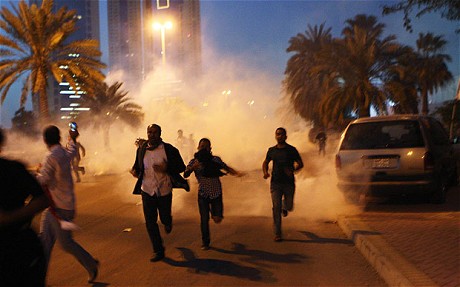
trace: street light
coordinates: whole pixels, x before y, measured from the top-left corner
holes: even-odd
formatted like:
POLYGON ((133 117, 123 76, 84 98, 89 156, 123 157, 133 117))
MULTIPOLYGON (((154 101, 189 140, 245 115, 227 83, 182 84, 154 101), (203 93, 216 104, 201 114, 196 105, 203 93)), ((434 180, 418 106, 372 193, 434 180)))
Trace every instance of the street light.
POLYGON ((167 22, 161 23, 157 22, 153 23, 153 28, 156 30, 160 30, 161 32, 161 44, 162 64, 164 68, 166 64, 166 57, 165 38, 165 30, 167 29, 171 29, 172 27, 172 22, 168 21, 167 22))

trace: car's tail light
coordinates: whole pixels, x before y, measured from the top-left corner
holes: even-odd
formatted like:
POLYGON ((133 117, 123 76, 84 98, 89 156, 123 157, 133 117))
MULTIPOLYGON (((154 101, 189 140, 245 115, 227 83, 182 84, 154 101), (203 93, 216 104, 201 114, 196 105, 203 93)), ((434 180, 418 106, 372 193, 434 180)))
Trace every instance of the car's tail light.
POLYGON ((430 152, 426 152, 423 157, 424 161, 424 168, 426 171, 429 170, 433 170, 435 166, 435 164, 433 156, 430 152))
POLYGON ((335 165, 336 169, 341 169, 341 160, 340 155, 337 154, 335 158, 335 165))

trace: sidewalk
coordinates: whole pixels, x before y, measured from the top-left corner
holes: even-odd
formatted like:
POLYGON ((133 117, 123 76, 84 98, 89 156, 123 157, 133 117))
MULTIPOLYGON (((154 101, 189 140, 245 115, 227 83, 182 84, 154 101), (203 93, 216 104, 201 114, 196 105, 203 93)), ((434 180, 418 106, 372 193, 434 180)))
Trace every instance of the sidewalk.
POLYGON ((369 262, 387 283, 390 286, 460 286, 460 213, 458 197, 460 192, 460 187, 450 189, 451 197, 445 205, 416 204, 398 205, 389 207, 384 205, 353 216, 343 216, 338 219, 338 224, 369 262))

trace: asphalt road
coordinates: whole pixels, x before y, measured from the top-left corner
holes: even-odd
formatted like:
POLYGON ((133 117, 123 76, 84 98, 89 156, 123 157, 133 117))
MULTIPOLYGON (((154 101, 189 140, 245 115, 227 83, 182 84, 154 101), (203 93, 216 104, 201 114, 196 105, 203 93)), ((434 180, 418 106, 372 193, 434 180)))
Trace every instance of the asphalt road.
MULTIPOLYGON (((244 178, 223 177, 225 219, 218 225, 211 223, 211 249, 207 251, 200 250, 199 216, 196 200, 196 184, 192 181, 192 191, 174 190, 173 207, 174 227, 171 234, 165 235, 161 229, 166 249, 166 257, 162 262, 151 263, 152 249, 145 229, 140 198, 131 194, 134 179, 128 173, 94 177, 85 175, 82 183, 77 184, 77 223, 82 229, 74 233, 76 240, 101 261, 100 275, 94 286, 387 286, 340 229, 326 206, 310 203, 320 199, 309 181, 310 193, 304 192, 308 183, 299 183, 295 211, 283 219, 284 241, 278 244, 273 241, 270 198, 267 181, 263 181, 260 173, 250 173, 244 178), (315 208, 326 211, 320 213, 315 208)), ((48 286, 86 286, 87 274, 74 258, 67 254, 57 245, 53 252, 48 274, 48 286)))

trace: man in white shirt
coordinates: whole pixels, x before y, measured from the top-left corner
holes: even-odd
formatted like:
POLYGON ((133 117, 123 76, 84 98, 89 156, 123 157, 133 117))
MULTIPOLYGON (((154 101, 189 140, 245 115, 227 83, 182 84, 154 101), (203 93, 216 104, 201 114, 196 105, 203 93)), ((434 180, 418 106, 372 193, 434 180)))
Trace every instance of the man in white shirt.
POLYGON ((48 264, 50 259, 52 249, 57 239, 63 249, 75 257, 78 261, 87 271, 89 275, 88 282, 90 283, 94 281, 98 274, 98 268, 99 262, 94 258, 82 247, 78 243, 74 241, 71 230, 66 230, 61 227, 61 221, 71 222, 75 216, 75 199, 74 186, 71 171, 71 160, 77 152, 75 142, 76 138, 72 138, 69 142, 67 150, 60 143, 61 138, 59 129, 55 126, 49 126, 44 129, 43 136, 44 141, 50 152, 45 158, 44 162, 37 176, 38 181, 48 190, 51 201, 51 206, 43 212, 40 230, 40 237, 45 250, 45 254, 48 264))
POLYGON ((147 131, 148 140, 142 143, 138 148, 136 154, 136 159, 132 168, 131 174, 138 179, 134 189, 133 194, 141 194, 142 198, 144 217, 146 222, 146 226, 152 245, 155 254, 149 261, 156 262, 164 259, 164 248, 157 221, 159 216, 160 220, 164 227, 166 233, 170 233, 172 229, 172 217, 171 213, 172 197, 172 189, 177 181, 182 181, 187 185, 186 190, 189 190, 188 183, 178 174, 185 170, 185 165, 177 148, 168 143, 163 142, 161 138, 161 126, 154 124, 148 126, 147 131))

